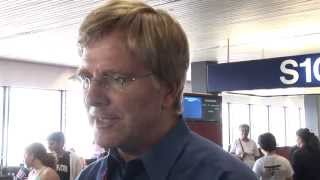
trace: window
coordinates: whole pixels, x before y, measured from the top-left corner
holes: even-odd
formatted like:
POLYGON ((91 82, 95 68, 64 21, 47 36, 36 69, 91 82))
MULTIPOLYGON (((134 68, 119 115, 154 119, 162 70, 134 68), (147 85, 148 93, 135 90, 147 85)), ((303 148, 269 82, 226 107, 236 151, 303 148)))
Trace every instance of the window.
MULTIPOLYGON (((4 158, 4 149, 2 149, 5 142, 4 141, 6 140, 2 139, 4 136, 5 130, 4 132, 3 121, 4 121, 3 116, 3 98, 4 92, 3 87, 0 87, 0 130, 1 128, 0 133, 0 163, 3 156, 4 158)), ((0 165, 1 167, 1 163, 0 165)))
POLYGON ((264 133, 268 132, 268 113, 267 106, 261 105, 252 105, 251 108, 251 127, 250 129, 251 139, 253 139, 256 143, 260 134, 264 133))
POLYGON ((277 145, 278 146, 284 146, 286 145, 285 130, 285 119, 284 114, 285 108, 282 106, 271 106, 270 109, 270 132, 276 137, 277 145))
POLYGON ((287 144, 288 146, 292 146, 296 144, 296 132, 300 127, 300 121, 299 112, 299 108, 295 107, 288 107, 286 111, 286 124, 287 140, 287 144))
POLYGON ((229 107, 228 103, 222 103, 222 134, 223 148, 228 151, 229 150, 229 146, 234 142, 230 142, 231 140, 229 134, 229 126, 230 128, 229 121, 229 114, 228 114, 229 112, 228 105, 229 107))
POLYGON ((66 140, 66 148, 70 149, 74 149, 76 153, 80 156, 85 158, 89 158, 93 155, 95 150, 93 145, 94 141, 93 131, 89 124, 88 116, 85 109, 82 91, 68 91, 66 95, 66 128, 65 132, 66 140))
POLYGON ((60 91, 44 90, 35 89, 15 88, 11 88, 10 91, 9 114, 8 139, 8 156, 7 161, 9 166, 17 166, 23 162, 24 153, 25 147, 34 142, 38 142, 43 143, 47 148, 47 143, 46 139, 49 134, 54 131, 59 131, 60 127, 60 108, 61 104, 60 99, 60 91))
POLYGON ((239 126, 242 124, 248 124, 249 126, 249 106, 246 104, 230 104, 230 128, 231 142, 232 144, 235 140, 236 139, 240 137, 240 135, 239 126))

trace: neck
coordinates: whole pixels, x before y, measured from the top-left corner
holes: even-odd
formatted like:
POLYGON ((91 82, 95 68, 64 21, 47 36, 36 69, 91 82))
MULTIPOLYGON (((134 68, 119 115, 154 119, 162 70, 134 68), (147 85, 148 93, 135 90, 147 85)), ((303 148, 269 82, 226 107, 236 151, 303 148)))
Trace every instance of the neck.
POLYGON ((35 160, 34 161, 33 166, 32 166, 35 170, 39 170, 45 166, 37 159, 35 160))
POLYGON ((131 160, 137 159, 140 154, 141 153, 127 152, 126 152, 122 150, 119 148, 117 150, 118 152, 125 162, 127 162, 131 160))
POLYGON ((127 144, 123 146, 118 146, 118 151, 121 157, 127 162, 131 160, 135 159, 147 152, 151 150, 153 146, 159 143, 160 143, 161 139, 168 134, 168 132, 176 126, 180 118, 173 116, 172 117, 168 117, 160 119, 159 120, 160 123, 157 125, 153 125, 154 128, 150 128, 147 130, 145 130, 144 136, 135 141, 134 139, 131 144, 127 144), (165 121, 167 122, 169 123, 165 123, 165 121))
POLYGON ((271 152, 264 151, 265 155, 268 156, 276 154, 275 153, 275 151, 271 151, 271 152))
POLYGON ((62 149, 58 150, 54 153, 56 153, 58 157, 63 156, 63 155, 65 151, 62 149))
POLYGON ((240 139, 243 141, 249 141, 249 138, 247 137, 245 137, 240 139))

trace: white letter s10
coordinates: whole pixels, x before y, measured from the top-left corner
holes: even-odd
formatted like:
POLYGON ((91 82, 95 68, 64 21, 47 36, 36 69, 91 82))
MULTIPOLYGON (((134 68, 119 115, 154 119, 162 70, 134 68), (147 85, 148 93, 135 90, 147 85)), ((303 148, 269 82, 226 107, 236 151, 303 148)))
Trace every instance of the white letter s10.
POLYGON ((285 66, 290 65, 292 65, 294 67, 298 67, 298 65, 296 61, 291 59, 287 60, 286 60, 281 63, 280 68, 281 72, 287 75, 291 75, 293 77, 290 79, 286 79, 286 77, 284 76, 280 76, 280 79, 283 84, 289 85, 293 84, 297 82, 299 78, 299 75, 297 71, 293 69, 290 69, 285 66))

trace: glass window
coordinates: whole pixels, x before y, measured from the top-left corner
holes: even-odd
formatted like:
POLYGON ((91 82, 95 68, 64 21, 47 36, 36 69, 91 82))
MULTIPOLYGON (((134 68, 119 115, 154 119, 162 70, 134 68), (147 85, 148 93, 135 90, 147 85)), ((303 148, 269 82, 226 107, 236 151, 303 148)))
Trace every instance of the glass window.
POLYGON ((298 108, 299 114, 299 128, 305 128, 306 126, 305 113, 305 109, 303 108, 298 108))
POLYGON ((9 166, 17 166, 21 163, 23 163, 24 151, 26 146, 34 142, 38 142, 43 143, 43 145, 47 146, 47 142, 46 139, 49 134, 54 131, 59 131, 60 127, 60 114, 61 109, 60 96, 60 92, 51 90, 28 89, 22 88, 11 88, 10 91, 9 116, 8 139, 8 157, 7 161, 9 166))
POLYGON ((248 124, 249 126, 249 108, 248 104, 230 104, 230 129, 231 142, 232 144, 235 140, 236 139, 240 137, 239 126, 239 125, 244 124, 248 124))
POLYGON ((88 118, 84 104, 82 91, 77 91, 68 91, 66 95, 66 128, 65 132, 66 140, 66 148, 70 149, 74 149, 76 153, 80 156, 85 158, 89 158, 93 156, 95 150, 93 145, 94 141, 92 128, 90 127, 88 118))
POLYGON ((298 107, 288 107, 286 111, 286 124, 287 140, 287 144, 288 146, 292 146, 296 144, 296 131, 300 128, 299 109, 298 107))
POLYGON ((226 103, 222 103, 222 135, 223 147, 225 150, 229 150, 230 143, 231 145, 232 143, 233 142, 229 142, 229 122, 228 117, 229 119, 228 110, 229 112, 228 108, 228 104, 226 103))
POLYGON ((275 136, 277 143, 278 146, 285 146, 285 128, 284 111, 284 107, 276 106, 271 106, 270 109, 270 132, 275 136))
POLYGON ((251 108, 251 130, 250 128, 251 139, 253 139, 256 143, 260 134, 261 135, 263 133, 268 132, 268 113, 267 106, 261 105, 252 105, 251 108))
POLYGON ((4 151, 2 150, 4 143, 4 139, 2 140, 4 134, 2 134, 6 132, 2 130, 4 130, 3 123, 4 119, 3 118, 3 94, 4 92, 3 87, 0 87, 0 130, 1 128, 0 133, 0 162, 1 160, 4 156, 3 152, 4 154, 4 151))

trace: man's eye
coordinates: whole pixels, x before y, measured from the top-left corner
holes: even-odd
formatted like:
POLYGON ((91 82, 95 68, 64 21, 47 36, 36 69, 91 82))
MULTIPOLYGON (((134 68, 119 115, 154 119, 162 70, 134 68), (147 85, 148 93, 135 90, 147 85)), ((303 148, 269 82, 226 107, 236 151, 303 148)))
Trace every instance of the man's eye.
POLYGON ((114 76, 113 79, 115 81, 118 83, 122 83, 121 84, 126 82, 128 78, 126 77, 118 76, 114 76))

